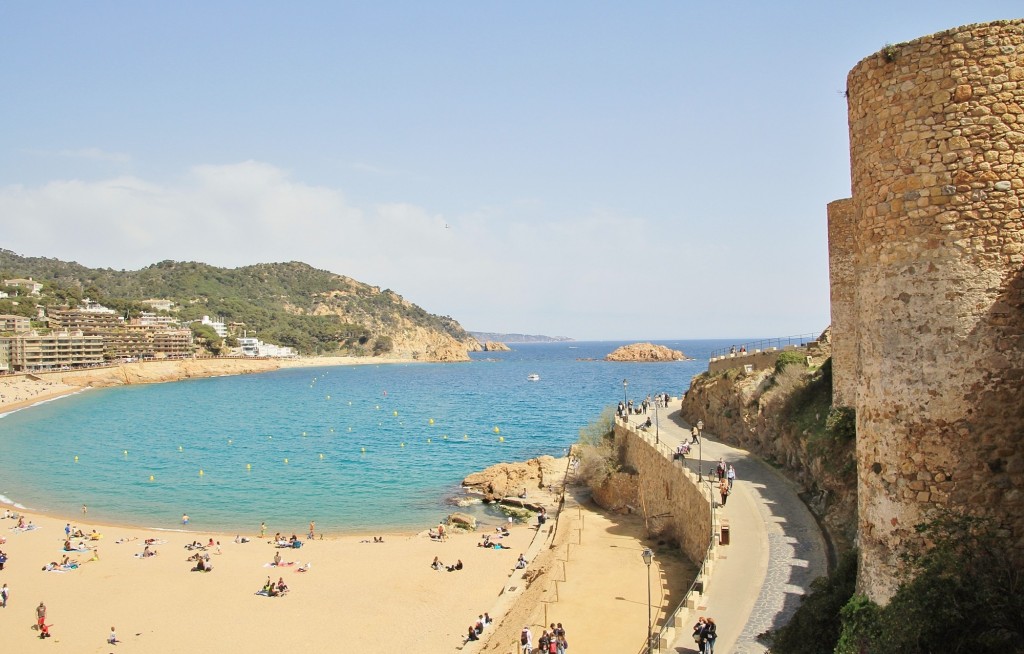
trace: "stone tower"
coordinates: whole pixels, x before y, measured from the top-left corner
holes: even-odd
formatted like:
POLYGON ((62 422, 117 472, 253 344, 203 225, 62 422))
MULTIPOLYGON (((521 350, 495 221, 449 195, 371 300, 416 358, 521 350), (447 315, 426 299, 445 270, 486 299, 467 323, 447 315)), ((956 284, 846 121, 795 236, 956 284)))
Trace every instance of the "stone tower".
POLYGON ((827 207, 829 256, 833 388, 832 405, 850 407, 855 406, 857 378, 856 374, 858 342, 856 330, 854 270, 855 242, 856 232, 854 204, 851 198, 830 202, 827 207))
MULTIPOLYGON (((844 325, 833 325, 836 336, 855 334, 857 351, 836 365, 840 388, 848 389, 846 375, 852 365, 856 390, 860 567, 859 590, 884 603, 895 591, 899 551, 931 508, 947 507, 996 518, 1012 535, 1016 548, 1007 554, 1024 561, 1024 222, 1021 204, 1024 199, 1024 19, 965 26, 887 48, 859 63, 847 77, 852 172, 854 307, 844 325)), ((844 247, 829 238, 834 252, 844 247)))

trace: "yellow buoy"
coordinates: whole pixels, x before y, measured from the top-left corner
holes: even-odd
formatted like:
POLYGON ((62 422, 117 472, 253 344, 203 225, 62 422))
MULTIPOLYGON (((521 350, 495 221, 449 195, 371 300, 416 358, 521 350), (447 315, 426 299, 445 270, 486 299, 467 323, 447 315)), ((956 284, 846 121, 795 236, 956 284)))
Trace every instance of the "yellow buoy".
POLYGON ((151 475, 150 474, 149 481, 154 481, 154 477, 155 476, 151 475))
POLYGON ((251 470, 252 468, 251 464, 247 464, 246 466, 247 470, 251 470))
POLYGON ((496 433, 500 433, 500 430, 498 426, 495 426, 493 430, 495 434, 496 433))
POLYGON ((204 474, 204 473, 203 469, 200 469, 198 474, 200 475, 198 476, 203 476, 204 474))
POLYGON ((331 398, 330 394, 329 396, 328 394, 326 397, 327 400, 330 400, 331 398))
POLYGON ((504 438, 503 436, 499 436, 499 442, 504 442, 504 438))
POLYGON ((289 463, 289 459, 288 458, 284 458, 284 463, 287 464, 289 463))
POLYGON ((335 430, 332 426, 330 429, 331 434, 332 433, 336 431, 335 430))
POLYGON ((398 413, 396 409, 394 412, 393 410, 393 416, 397 417, 398 415, 398 413))
POLYGON ((466 434, 464 434, 464 440, 468 440, 468 435, 466 434))
POLYGON ((76 454, 74 457, 74 461, 77 463, 79 459, 79 458, 76 454))
POLYGON ((403 448, 404 448, 406 444, 403 441, 401 444, 402 449, 403 448))
POLYGON ((272 438, 272 435, 268 435, 268 440, 272 440, 273 436, 272 438))
POLYGON ((233 440, 232 439, 228 439, 227 443, 229 444, 227 445, 231 445, 233 444, 233 440))
POLYGON ((319 459, 322 460, 324 459, 324 456, 321 452, 319 455, 319 459))
POLYGON ((427 441, 428 445, 429 444, 432 442, 430 438, 428 438, 427 441))
POLYGON ((364 447, 361 448, 361 453, 365 453, 366 452, 366 448, 364 447))
POLYGON ((349 407, 350 405, 351 407, 352 403, 350 400, 348 403, 349 407))
POLYGON ((183 447, 179 445, 178 450, 180 452, 184 451, 183 450, 183 447))
POLYGON ((379 405, 375 405, 375 410, 380 410, 380 406, 379 405))
POLYGON ((352 431, 352 427, 348 427, 348 432, 351 432, 352 431))
POLYGON ((447 440, 448 438, 447 434, 445 434, 444 436, 443 434, 443 439, 447 440))
POLYGON ((124 456, 128 457, 128 451, 126 450, 123 451, 124 456))
POLYGON ((429 424, 432 425, 436 424, 435 423, 435 420, 432 418, 429 419, 429 424))

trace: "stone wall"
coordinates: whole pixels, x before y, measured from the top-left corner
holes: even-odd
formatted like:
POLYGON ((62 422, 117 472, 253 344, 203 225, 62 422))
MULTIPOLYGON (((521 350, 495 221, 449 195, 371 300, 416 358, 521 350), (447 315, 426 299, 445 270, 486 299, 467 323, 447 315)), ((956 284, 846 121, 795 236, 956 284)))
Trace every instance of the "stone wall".
POLYGON ((637 471, 642 505, 648 516, 658 516, 651 525, 652 530, 678 543, 681 550, 691 561, 699 564, 705 557, 712 538, 712 499, 708 487, 700 483, 695 474, 683 467, 681 462, 673 461, 671 449, 662 444, 656 444, 654 435, 638 433, 628 428, 617 418, 614 430, 616 446, 622 456, 623 463, 637 471))
POLYGON ((782 351, 802 351, 807 349, 791 345, 782 349, 772 348, 763 351, 755 350, 750 352, 730 354, 709 360, 708 370, 710 374, 718 374, 726 370, 751 366, 750 371, 755 371, 774 368, 776 362, 782 351))
POLYGON ((854 266, 856 225, 854 204, 851 198, 831 202, 827 207, 831 319, 831 333, 833 380, 833 392, 832 401, 834 406, 854 406, 856 394, 856 376, 858 343, 855 316, 855 280, 854 266))
MULTIPOLYGON (((860 557, 859 588, 877 601, 886 602, 895 590, 898 553, 930 509, 947 507, 996 518, 1012 536, 1015 546, 1007 555, 1024 560, 1024 242, 1021 201, 1024 196, 1024 19, 962 27, 887 48, 857 64, 847 81, 855 233, 854 282, 855 310, 843 324, 832 323, 837 335, 857 333, 856 394, 860 557)), ((849 359, 836 367, 840 388, 849 388, 849 359)), ((833 241, 833 253, 842 260, 847 254, 833 241)))

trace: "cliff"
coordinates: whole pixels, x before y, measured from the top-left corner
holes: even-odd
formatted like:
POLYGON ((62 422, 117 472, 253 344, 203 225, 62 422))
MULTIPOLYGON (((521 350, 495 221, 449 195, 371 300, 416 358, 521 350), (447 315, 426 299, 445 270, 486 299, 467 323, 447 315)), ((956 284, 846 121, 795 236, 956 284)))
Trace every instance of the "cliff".
POLYGON ((784 366, 779 370, 763 370, 747 373, 737 368, 717 375, 705 373, 694 378, 682 402, 681 414, 690 425, 702 419, 705 430, 724 442, 746 449, 777 465, 804 489, 805 500, 827 529, 836 549, 844 551, 850 548, 856 537, 857 495, 854 450, 855 441, 852 415, 831 408, 831 359, 820 368, 813 369, 797 363, 784 366))
POLYGON ((650 343, 636 343, 618 348, 605 357, 605 361, 626 362, 662 362, 686 360, 686 356, 683 352, 650 343))

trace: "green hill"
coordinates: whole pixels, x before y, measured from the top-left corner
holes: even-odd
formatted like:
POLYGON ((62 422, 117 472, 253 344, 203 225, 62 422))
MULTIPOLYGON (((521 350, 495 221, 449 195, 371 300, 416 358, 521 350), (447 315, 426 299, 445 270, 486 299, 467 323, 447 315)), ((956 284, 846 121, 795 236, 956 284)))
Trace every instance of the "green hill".
POLYGON ((169 299, 176 304, 170 313, 184 322, 208 315, 232 323, 243 323, 246 330, 265 341, 295 347, 302 354, 384 355, 446 360, 465 358, 466 348, 476 341, 452 318, 429 313, 390 290, 384 290, 299 262, 260 264, 230 269, 194 262, 164 261, 136 271, 88 268, 77 263, 48 258, 21 256, 0 248, 0 278, 31 278, 44 285, 40 298, 14 298, 17 289, 5 288, 13 297, 0 300, 0 312, 36 316, 36 305, 48 306, 75 305, 86 297, 131 316, 151 308, 140 301, 148 299, 169 299))

